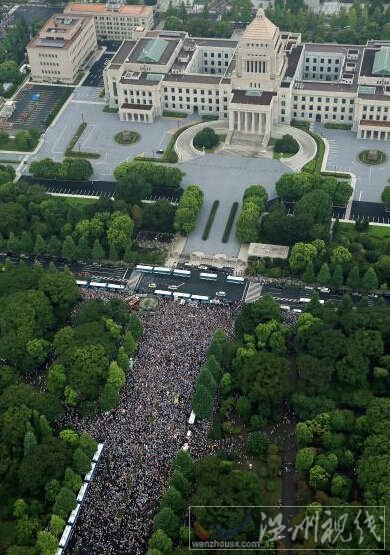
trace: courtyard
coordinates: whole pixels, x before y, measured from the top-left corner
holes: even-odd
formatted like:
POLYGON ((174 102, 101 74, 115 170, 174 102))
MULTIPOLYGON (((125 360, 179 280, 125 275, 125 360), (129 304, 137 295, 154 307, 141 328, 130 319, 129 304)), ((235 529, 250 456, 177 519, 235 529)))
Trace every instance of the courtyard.
MULTIPOLYGON (((99 158, 91 160, 94 170, 93 181, 114 181, 113 172, 117 165, 138 155, 153 157, 158 160, 159 152, 163 151, 178 128, 200 120, 196 114, 183 119, 161 118, 151 125, 131 122, 122 122, 116 113, 104 112, 105 99, 100 97, 101 87, 80 86, 76 88, 70 100, 53 125, 47 129, 41 149, 30 157, 30 161, 49 157, 61 162, 67 146, 82 122, 88 123, 74 150, 100 154, 99 158), (129 145, 118 145, 114 139, 115 135, 125 130, 139 133, 140 141, 129 145)), ((184 252, 203 251, 206 255, 222 253, 234 258, 239 254, 240 245, 235 236, 234 226, 228 242, 223 244, 222 237, 232 204, 236 201, 241 202, 245 189, 251 184, 262 184, 266 189, 271 200, 275 195, 275 183, 282 174, 291 170, 282 162, 266 157, 250 157, 223 150, 213 154, 203 154, 179 164, 180 169, 184 172, 183 187, 196 183, 202 187, 205 197, 203 208, 200 213, 196 230, 189 235, 184 252), (203 240, 202 235, 214 200, 220 201, 208 240, 203 240)), ((384 164, 376 166, 367 166, 358 161, 358 153, 365 149, 376 148, 388 152, 388 144, 377 141, 358 140, 352 132, 326 129, 318 124, 314 130, 327 139, 330 148, 327 164, 328 171, 352 171, 357 177, 354 200, 380 202, 380 195, 390 176, 389 156, 384 164)))
POLYGON ((329 145, 329 154, 326 169, 329 171, 348 171, 356 174, 356 185, 354 195, 354 201, 371 202, 381 202, 381 194, 390 177, 390 142, 377 140, 358 139, 355 132, 335 129, 328 129, 317 123, 314 130, 328 141, 329 145), (358 156, 360 152, 371 149, 383 151, 387 156, 386 160, 383 164, 377 165, 367 165, 359 161, 358 156))

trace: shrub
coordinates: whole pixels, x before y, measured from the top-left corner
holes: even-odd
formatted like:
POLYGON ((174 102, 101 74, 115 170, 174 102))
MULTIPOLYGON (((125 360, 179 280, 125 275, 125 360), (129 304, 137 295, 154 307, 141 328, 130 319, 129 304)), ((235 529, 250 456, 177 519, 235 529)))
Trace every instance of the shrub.
POLYGON ((200 150, 204 148, 208 150, 211 149, 219 144, 219 137, 212 128, 206 127, 197 133, 194 138, 193 143, 195 147, 200 150))
POLYGON ((280 153, 293 154, 297 153, 299 150, 299 145, 292 135, 286 134, 281 138, 276 140, 274 147, 274 152, 280 153))

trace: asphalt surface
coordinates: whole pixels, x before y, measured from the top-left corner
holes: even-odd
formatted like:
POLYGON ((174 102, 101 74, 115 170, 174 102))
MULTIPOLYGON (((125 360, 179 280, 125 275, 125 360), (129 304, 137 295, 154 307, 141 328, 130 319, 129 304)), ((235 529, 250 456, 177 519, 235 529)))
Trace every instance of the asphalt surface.
MULTIPOLYGON (((108 181, 81 181, 59 180, 53 180, 38 178, 34 178, 31 176, 23 176, 22 179, 30 184, 34 184, 38 183, 49 193, 60 195, 66 195, 93 196, 107 198, 115 197, 116 182, 108 181)), ((155 201, 165 199, 171 202, 178 202, 183 192, 183 189, 173 190, 160 188, 153 191, 151 195, 147 196, 145 200, 155 201)))
POLYGON ((27 130, 33 127, 39 129, 41 133, 47 128, 46 121, 48 116, 67 89, 67 88, 59 86, 55 86, 35 85, 27 84, 17 95, 15 99, 16 103, 15 109, 10 119, 15 130, 27 130), (33 94, 40 94, 39 100, 32 100, 33 94))
POLYGON ((136 288, 136 293, 153 293, 154 289, 167 290, 170 285, 178 286, 177 292, 201 295, 210 297, 210 299, 215 298, 229 302, 240 301, 242 300, 248 284, 241 285, 226 283, 226 277, 232 272, 227 272, 215 271, 211 269, 203 270, 187 268, 191 270, 191 278, 181 278, 174 276, 167 276, 149 273, 142 274, 141 279, 136 288), (200 272, 217 273, 217 281, 212 281, 201 280, 199 276, 200 272), (225 292, 225 296, 221 297, 216 296, 216 293, 221 291, 225 292), (157 286, 152 288, 148 284, 154 284, 157 286))
MULTIPOLYGON (((299 298, 311 298, 314 292, 314 288, 286 287, 280 287, 273 285, 263 285, 261 293, 262 296, 269 294, 281 305, 289 306, 292 309, 304 309, 306 303, 300 302, 299 298)), ((331 301, 340 302, 344 296, 332 292, 328 293, 323 293, 318 290, 319 298, 325 301, 331 301)), ((368 297, 368 303, 370 307, 376 303, 377 299, 371 296, 372 297, 368 297)), ((356 303, 360 301, 362 297, 361 295, 352 295, 352 300, 356 303)))
POLYGON ((29 265, 33 265, 35 261, 39 261, 46 269, 52 261, 59 270, 62 270, 66 265, 77 279, 92 280, 123 284, 127 281, 132 272, 132 268, 124 266, 116 266, 108 264, 87 263, 80 261, 70 262, 61 258, 52 258, 48 256, 23 256, 13 255, 7 256, 0 253, 0 264, 4 264, 7 259, 17 264, 22 260, 29 265))
POLYGON ((83 82, 81 86, 94 87, 102 87, 104 83, 103 82, 103 71, 105 67, 109 62, 113 54, 105 53, 93 64, 90 70, 88 75, 83 82))

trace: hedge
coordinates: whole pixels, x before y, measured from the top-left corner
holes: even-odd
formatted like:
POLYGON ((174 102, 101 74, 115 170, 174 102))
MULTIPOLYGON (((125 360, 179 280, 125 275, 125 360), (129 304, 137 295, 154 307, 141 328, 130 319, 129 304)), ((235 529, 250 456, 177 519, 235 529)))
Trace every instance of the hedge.
POLYGON ((80 151, 74 151, 73 149, 77 143, 87 126, 87 122, 82 122, 79 126, 76 132, 70 141, 64 153, 65 157, 83 158, 87 159, 90 158, 95 159, 100 158, 100 154, 80 151))
POLYGON ((238 208, 239 204, 236 200, 232 205, 228 218, 223 235, 222 240, 223 243, 225 243, 229 240, 234 221, 238 208))
POLYGON ((188 114, 183 112, 173 111, 164 110, 162 115, 164 116, 162 117, 182 118, 183 119, 187 117, 188 115, 188 114))
POLYGON ((209 215, 202 237, 203 240, 207 240, 212 226, 214 221, 217 210, 220 202, 219 200, 215 200, 211 208, 209 215))
POLYGON ((66 90, 55 105, 53 109, 48 115, 45 121, 45 125, 50 125, 60 111, 62 107, 65 103, 66 101, 72 93, 74 89, 70 87, 66 89, 66 90))
POLYGON ((328 122, 324 124, 324 127, 328 129, 350 130, 352 129, 352 124, 328 122))

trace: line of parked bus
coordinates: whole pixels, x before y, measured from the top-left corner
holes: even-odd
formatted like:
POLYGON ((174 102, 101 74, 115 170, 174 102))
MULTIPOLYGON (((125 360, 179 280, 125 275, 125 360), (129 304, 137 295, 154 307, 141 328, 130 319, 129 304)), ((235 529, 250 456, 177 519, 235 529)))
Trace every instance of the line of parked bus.
POLYGON ((125 285, 116 284, 112 283, 104 282, 100 282, 84 280, 76 280, 76 284, 80 287, 103 289, 111 290, 122 291, 125 289, 125 285))
POLYGON ((71 512, 68 518, 67 523, 64 529, 57 548, 56 555, 63 555, 68 545, 73 533, 73 531, 83 503, 87 494, 88 486, 92 479, 95 472, 96 466, 101 456, 104 444, 100 442, 92 459, 90 471, 85 475, 83 483, 77 495, 77 505, 71 512))
MULTIPOLYGON (((134 270, 144 273, 152 273, 152 274, 172 276, 183 278, 191 278, 191 271, 182 269, 175 269, 164 267, 157 266, 137 265, 134 270)), ((218 277, 217 273, 200 272, 199 277, 202 280, 217 281, 218 277)), ((240 285, 244 285, 245 281, 243 277, 228 275, 226 279, 226 282, 240 285)))

